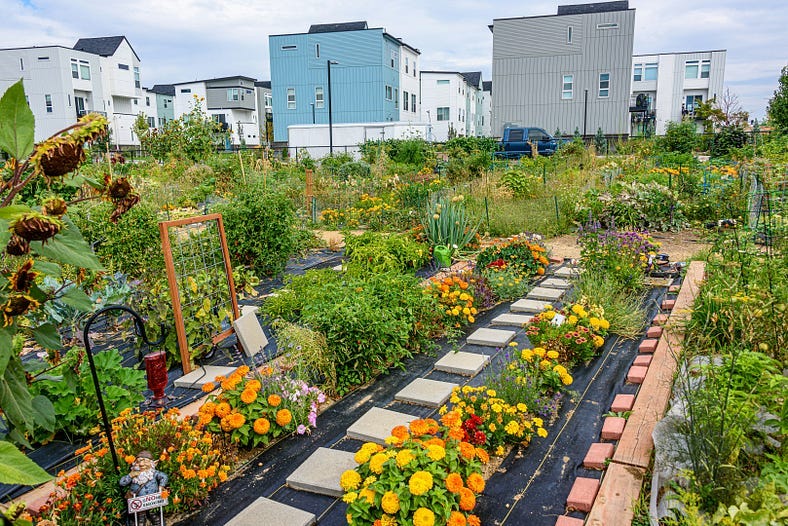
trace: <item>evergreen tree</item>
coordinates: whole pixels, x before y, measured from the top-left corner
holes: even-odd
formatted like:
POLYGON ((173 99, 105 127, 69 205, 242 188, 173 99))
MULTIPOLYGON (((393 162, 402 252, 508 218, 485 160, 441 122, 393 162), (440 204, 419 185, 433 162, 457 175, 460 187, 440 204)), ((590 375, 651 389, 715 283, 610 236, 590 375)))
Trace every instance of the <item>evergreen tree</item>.
POLYGON ((782 68, 777 90, 774 93, 774 97, 770 99, 767 111, 769 118, 774 126, 783 131, 788 131, 788 65, 782 68))

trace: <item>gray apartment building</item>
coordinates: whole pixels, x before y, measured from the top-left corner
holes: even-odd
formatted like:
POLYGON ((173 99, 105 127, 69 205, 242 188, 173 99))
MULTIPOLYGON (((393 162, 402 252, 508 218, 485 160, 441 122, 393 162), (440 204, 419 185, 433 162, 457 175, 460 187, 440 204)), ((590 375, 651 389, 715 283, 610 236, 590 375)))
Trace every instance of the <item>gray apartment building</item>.
POLYGON ((492 103, 492 135, 500 136, 505 125, 509 123, 543 128, 551 133, 558 129, 564 134, 571 134, 577 129, 581 134, 593 135, 600 127, 605 134, 627 135, 630 131, 629 104, 630 100, 635 12, 626 1, 559 6, 556 15, 494 19, 490 29, 493 33, 493 53, 492 76, 495 93, 492 103))

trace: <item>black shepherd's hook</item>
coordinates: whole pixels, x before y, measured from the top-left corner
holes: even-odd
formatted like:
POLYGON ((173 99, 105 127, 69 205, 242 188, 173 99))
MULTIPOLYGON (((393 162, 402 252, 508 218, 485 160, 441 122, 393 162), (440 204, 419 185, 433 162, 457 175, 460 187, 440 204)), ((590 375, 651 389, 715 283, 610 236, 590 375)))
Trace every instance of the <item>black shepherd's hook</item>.
POLYGON ((116 472, 119 471, 119 464, 112 436, 112 430, 105 407, 96 368, 91 350, 91 346, 89 336, 89 330, 94 321, 100 316, 110 311, 122 311, 131 315, 134 319, 137 334, 147 346, 152 347, 158 346, 164 343, 166 336, 166 328, 163 322, 160 326, 161 334, 159 339, 154 342, 148 340, 141 315, 134 310, 125 305, 109 305, 100 309, 87 319, 83 331, 83 339, 95 389, 105 432, 116 472))

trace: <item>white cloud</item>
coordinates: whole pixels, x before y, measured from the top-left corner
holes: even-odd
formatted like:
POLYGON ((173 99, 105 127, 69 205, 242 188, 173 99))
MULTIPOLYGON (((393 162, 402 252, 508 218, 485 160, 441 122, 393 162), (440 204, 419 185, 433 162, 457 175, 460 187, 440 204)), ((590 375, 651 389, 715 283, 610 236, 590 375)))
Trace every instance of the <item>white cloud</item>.
MULTIPOLYGON (((306 31, 311 23, 367 20, 371 27, 385 27, 390 33, 422 51, 421 66, 430 69, 482 70, 485 79, 490 79, 492 35, 487 27, 494 18, 555 14, 558 4, 575 3, 579 0, 540 0, 525 2, 510 0, 481 0, 370 2, 359 0, 294 0, 284 3, 259 0, 139 0, 135 2, 80 0, 0 0, 0 11, 5 17, 0 38, 0 47, 58 44, 70 46, 79 38, 125 34, 143 61, 143 83, 147 85, 239 74, 268 79, 268 35, 306 31)), ((764 0, 752 5, 736 0, 630 0, 630 6, 636 9, 635 53, 647 53, 727 48, 726 82, 754 116, 762 117, 782 66, 788 63, 788 6, 784 0, 764 0)))

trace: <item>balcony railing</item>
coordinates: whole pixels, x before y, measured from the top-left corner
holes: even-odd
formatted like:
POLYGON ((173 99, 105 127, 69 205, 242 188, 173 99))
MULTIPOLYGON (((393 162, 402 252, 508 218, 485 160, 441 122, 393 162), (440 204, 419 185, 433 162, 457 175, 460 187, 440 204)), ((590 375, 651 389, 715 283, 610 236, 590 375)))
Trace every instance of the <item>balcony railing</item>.
POLYGON ((77 118, 80 118, 90 113, 96 113, 105 117, 107 117, 107 116, 106 112, 93 110, 77 110, 76 112, 77 118))

